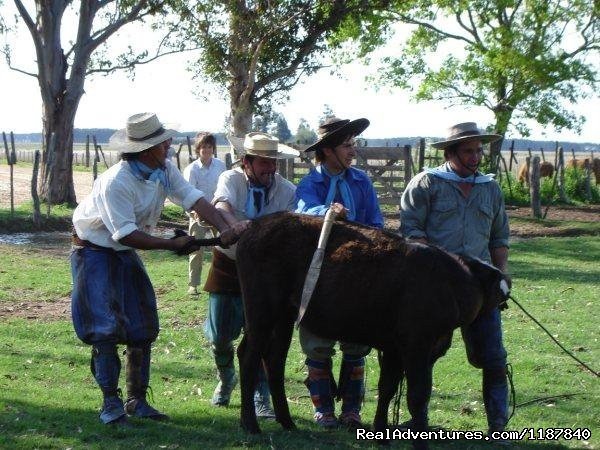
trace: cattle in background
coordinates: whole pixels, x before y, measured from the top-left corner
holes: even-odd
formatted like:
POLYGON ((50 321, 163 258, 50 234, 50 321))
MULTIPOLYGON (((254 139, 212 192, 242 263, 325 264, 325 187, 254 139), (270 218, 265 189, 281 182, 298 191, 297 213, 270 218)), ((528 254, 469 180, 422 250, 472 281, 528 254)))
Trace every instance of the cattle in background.
MULTIPOLYGON (((540 162, 540 178, 547 177, 551 178, 554 173, 554 167, 552 163, 546 161, 540 162)), ((527 163, 523 163, 525 164, 520 165, 518 171, 518 181, 522 184, 529 184, 529 167, 527 163)))
POLYGON ((594 173, 595 179, 596 184, 600 184, 600 158, 595 158, 590 162, 590 158, 583 159, 571 159, 566 162, 566 167, 581 169, 584 170, 586 162, 590 163, 590 170, 594 173))
MULTIPOLYGON (((426 430, 428 404, 431 392, 433 363, 449 349, 454 328, 470 324, 480 312, 488 311, 505 301, 509 289, 501 271, 477 259, 461 259, 436 247, 404 239, 392 233, 337 220, 333 225, 317 285, 302 322, 309 331, 326 338, 369 345, 381 351, 378 405, 374 421, 375 431, 383 431, 387 426, 389 405, 404 375, 407 381, 407 402, 415 431, 426 430)), ((253 405, 253 390, 261 358, 266 368, 277 421, 287 430, 295 427, 289 412, 284 385, 284 369, 304 282, 322 228, 323 218, 287 213, 279 213, 256 220, 237 243, 237 268, 241 285, 246 321, 245 333, 238 349, 242 395, 241 424, 250 433, 260 432, 253 405)), ((415 442, 417 446, 426 447, 426 442, 415 442)))

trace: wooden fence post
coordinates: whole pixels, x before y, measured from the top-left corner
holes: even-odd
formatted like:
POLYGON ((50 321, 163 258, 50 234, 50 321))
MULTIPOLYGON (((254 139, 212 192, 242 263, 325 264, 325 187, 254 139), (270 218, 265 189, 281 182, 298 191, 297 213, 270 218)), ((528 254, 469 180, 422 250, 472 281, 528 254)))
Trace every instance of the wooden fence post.
POLYGON ((50 138, 49 145, 47 151, 47 163, 46 161, 47 169, 45 174, 46 178, 44 181, 46 188, 46 210, 47 218, 49 218, 51 210, 51 205, 50 190, 48 186, 48 182, 50 175, 53 170, 55 149, 56 143, 56 137, 55 132, 52 132, 50 138))
POLYGON ((542 160, 543 161, 545 162, 546 161, 543 147, 540 147, 540 149, 542 160))
POLYGON ((192 163, 193 161, 192 150, 190 137, 188 136, 186 136, 187 148, 188 146, 189 162, 187 163, 192 163))
POLYGON ((576 158, 574 148, 571 148, 572 159, 575 160, 576 158))
POLYGON ((541 218, 541 211, 540 188, 540 156, 535 156, 531 161, 530 191, 532 213, 533 217, 537 218, 541 218))
POLYGON ((33 201, 33 222, 35 227, 39 229, 41 226, 41 219, 40 202, 37 190, 37 183, 39 166, 40 158, 40 151, 36 150, 34 154, 33 169, 32 177, 31 182, 31 194, 33 201))
POLYGON ((419 149, 418 164, 418 168, 419 172, 423 171, 425 158, 425 139, 420 137, 419 142, 419 149))
POLYGON ((90 138, 89 134, 87 134, 86 137, 85 157, 85 166, 86 168, 89 167, 90 159, 90 154, 89 150, 90 138))
POLYGON ((584 161, 584 165, 585 187, 585 196, 587 201, 590 202, 592 198, 591 191, 591 165, 590 160, 586 158, 584 161))
POLYGON ((225 163, 227 170, 231 169, 232 165, 232 157, 230 152, 229 152, 225 154, 225 163))
POLYGON ((178 150, 176 152, 176 156, 177 166, 180 171, 181 171, 180 154, 181 151, 183 146, 183 143, 180 143, 179 146, 178 150))
POLYGON ((97 178, 98 174, 98 169, 97 164, 98 166, 99 159, 96 157, 95 159, 94 157, 92 169, 93 178, 94 182, 97 178))
POLYGON ((405 145, 403 150, 404 152, 404 175, 405 179, 404 182, 404 186, 406 186, 412 177, 411 168, 412 163, 411 152, 411 146, 409 145, 405 145))
MULTIPOLYGON (((9 151, 8 145, 5 133, 3 131, 3 138, 7 163, 9 165, 10 183, 10 195, 11 215, 14 214, 14 181, 13 160, 12 155, 9 151)), ((13 135, 10 131, 11 138, 11 142, 14 142, 13 135)), ((14 143, 13 146, 14 149, 14 143)))
POLYGON ((565 192, 564 179, 564 172, 565 168, 564 159, 564 153, 562 145, 558 149, 558 158, 556 170, 561 172, 558 172, 558 185, 559 195, 560 201, 566 203, 568 199, 565 192))
POLYGON ((511 171, 512 171, 512 164, 514 156, 514 140, 511 141, 510 149, 510 153, 509 166, 508 170, 511 171))

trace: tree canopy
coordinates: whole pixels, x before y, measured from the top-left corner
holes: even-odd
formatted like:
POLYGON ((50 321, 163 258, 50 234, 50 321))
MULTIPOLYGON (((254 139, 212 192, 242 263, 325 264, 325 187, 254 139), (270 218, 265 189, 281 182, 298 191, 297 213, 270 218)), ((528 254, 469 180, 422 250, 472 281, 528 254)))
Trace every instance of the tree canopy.
POLYGON ((416 26, 397 56, 385 58, 386 67, 382 72, 382 81, 398 87, 416 87, 415 97, 419 100, 443 100, 453 105, 474 105, 487 107, 494 115, 493 131, 504 135, 510 125, 526 137, 529 131, 527 123, 530 119, 542 125, 551 125, 558 130, 564 128, 578 130, 585 119, 569 111, 569 105, 588 95, 594 95, 594 89, 598 86, 599 52, 600 47, 599 2, 587 0, 419 0, 411 3, 399 2, 391 10, 385 21, 399 21, 416 26), (448 42, 458 44, 463 48, 447 47, 448 42))
POLYGON ((348 20, 358 20, 389 4, 389 0, 273 0, 265 1, 211 0, 192 4, 184 1, 173 1, 180 13, 179 39, 193 42, 203 50, 196 64, 199 76, 226 91, 230 98, 231 120, 234 134, 241 135, 250 129, 252 122, 252 114, 261 113, 270 108, 272 103, 285 98, 286 94, 305 75, 309 75, 323 67, 327 51, 340 45, 341 41, 332 40, 333 32, 348 20))

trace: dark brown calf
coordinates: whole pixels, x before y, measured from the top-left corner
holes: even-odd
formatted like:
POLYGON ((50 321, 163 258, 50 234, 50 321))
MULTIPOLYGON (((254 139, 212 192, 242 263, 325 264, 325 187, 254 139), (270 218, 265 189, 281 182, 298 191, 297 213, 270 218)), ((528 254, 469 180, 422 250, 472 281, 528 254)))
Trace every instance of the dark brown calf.
MULTIPOLYGON (((388 407, 402 377, 406 374, 408 407, 416 430, 425 430, 427 426, 427 411, 431 390, 433 362, 447 351, 455 328, 471 323, 481 311, 496 307, 505 300, 508 289, 504 281, 505 294, 500 287, 504 279, 500 271, 478 260, 462 260, 436 247, 408 241, 390 233, 345 222, 335 222, 327 246, 320 276, 302 323, 310 331, 326 338, 365 344, 382 351, 378 402, 374 425, 376 432, 386 429, 388 407)), ((253 406, 253 391, 261 358, 267 371, 277 421, 286 429, 294 428, 284 391, 284 367, 299 306, 303 284, 323 222, 322 218, 286 213, 277 213, 257 220, 239 239, 237 251, 237 267, 242 290, 246 320, 245 332, 238 350, 242 399, 241 424, 250 433, 260 433, 253 406)))

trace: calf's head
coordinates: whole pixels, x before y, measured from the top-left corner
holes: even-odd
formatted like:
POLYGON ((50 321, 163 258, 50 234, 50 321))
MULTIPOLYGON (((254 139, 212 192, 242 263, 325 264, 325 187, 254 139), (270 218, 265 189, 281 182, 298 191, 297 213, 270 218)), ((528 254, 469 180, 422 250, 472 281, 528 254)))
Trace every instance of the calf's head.
POLYGON ((492 265, 480 259, 467 256, 461 256, 461 258, 468 267, 475 279, 479 281, 483 293, 484 301, 481 312, 486 313, 497 307, 504 308, 510 294, 511 284, 510 278, 501 271, 492 265))

